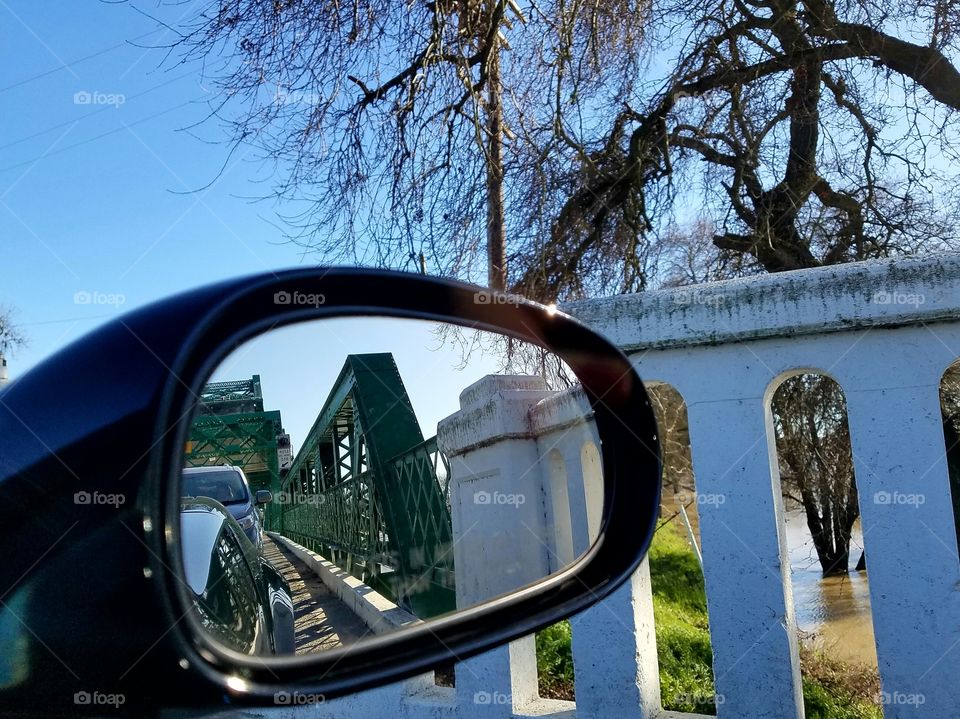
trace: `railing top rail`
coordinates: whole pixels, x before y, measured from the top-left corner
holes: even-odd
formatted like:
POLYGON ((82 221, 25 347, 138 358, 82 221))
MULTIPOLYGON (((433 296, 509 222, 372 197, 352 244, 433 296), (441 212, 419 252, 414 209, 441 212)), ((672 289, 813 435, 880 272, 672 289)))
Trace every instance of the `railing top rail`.
POLYGON ((293 495, 300 497, 311 497, 331 495, 351 487, 361 482, 366 483, 373 477, 373 470, 367 468, 367 470, 341 480, 323 489, 305 492, 300 491, 299 485, 296 483, 290 485, 293 495))
POLYGON ((431 453, 438 451, 437 444, 437 437, 435 435, 398 453, 387 460, 386 464, 393 464, 399 461, 416 455, 417 452, 424 451, 431 453))
POLYGON ((823 333, 882 326, 889 327, 952 320, 960 318, 960 253, 947 253, 917 258, 885 259, 737 279, 564 304, 563 309, 609 337, 625 351, 732 342, 773 337, 823 333))

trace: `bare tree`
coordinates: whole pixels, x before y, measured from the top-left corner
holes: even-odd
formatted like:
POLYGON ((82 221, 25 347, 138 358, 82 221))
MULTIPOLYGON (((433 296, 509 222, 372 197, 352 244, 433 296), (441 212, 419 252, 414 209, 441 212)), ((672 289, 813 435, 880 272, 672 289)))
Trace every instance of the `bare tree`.
POLYGON ((682 397, 676 389, 669 385, 660 383, 656 383, 646 386, 656 416, 661 447, 662 472, 664 489, 668 489, 674 494, 693 490, 694 486, 688 424, 686 407, 682 397))
POLYGON ((556 180, 552 159, 558 147, 581 151, 570 128, 583 126, 585 113, 608 111, 637 72, 637 52, 644 20, 641 3, 626 1, 553 0, 544 4, 505 0, 433 0, 402 4, 381 0, 278 2, 271 0, 211 0, 183 29, 174 51, 182 60, 203 59, 206 84, 215 89, 211 113, 226 123, 236 150, 254 147, 261 150, 273 183, 272 194, 301 209, 287 214, 292 236, 330 261, 351 261, 475 278, 481 268, 493 287, 507 287, 509 264, 524 269, 526 246, 550 222, 557 205, 555 195, 565 180, 556 180))
POLYGON ((839 385, 828 376, 816 374, 804 374, 787 379, 775 392, 772 403, 775 433, 783 494, 803 506, 807 522, 824 576, 848 572, 850 542, 853 525, 859 516, 858 497, 854 474, 845 402, 839 385))
POLYGON ((0 306, 0 355, 5 355, 17 348, 26 344, 26 337, 21 330, 16 324, 14 318, 14 309, 0 306))
POLYGON ((778 271, 916 251, 950 244, 957 239, 954 188, 960 76, 952 60, 957 52, 958 0, 925 0, 907 4, 886 0, 611 0, 604 3, 558 0, 546 4, 501 0, 441 0, 400 5, 379 0, 298 3, 261 0, 213 0, 185 27, 178 45, 184 59, 203 58, 207 84, 216 89, 211 111, 226 123, 237 149, 260 148, 277 197, 285 199, 292 236, 328 261, 362 262, 477 279, 479 275, 543 301, 640 290, 650 285, 677 224, 710 226, 719 263, 745 271, 778 271))
POLYGON ((944 432, 945 446, 958 546, 960 548, 960 360, 951 365, 944 374, 941 383, 940 391, 941 409, 944 432))
POLYGON ((701 218, 683 226, 670 226, 661 236, 657 245, 657 263, 649 268, 648 277, 651 283, 660 287, 674 288, 761 273, 763 269, 746 254, 718 251, 712 240, 715 230, 713 223, 701 218))
POLYGON ((661 31, 649 46, 667 53, 679 44, 663 82, 631 97, 608 121, 606 136, 580 165, 579 176, 559 215, 558 233, 544 239, 539 253, 551 257, 552 274, 526 277, 520 284, 538 294, 561 295, 572 283, 559 268, 580 265, 580 256, 626 233, 655 238, 676 217, 688 221, 691 209, 717 226, 711 241, 722 256, 744 255, 766 271, 774 272, 942 247, 957 240, 955 187, 960 76, 950 57, 957 56, 960 4, 954 0, 921 0, 918 4, 879 0, 701 0, 693 2, 654 1, 648 28, 661 31))
MULTIPOLYGON (((547 3, 447 0, 398 5, 380 0, 293 2, 217 0, 206 6, 177 43, 185 59, 201 57, 216 93, 212 113, 226 122, 236 149, 260 148, 277 196, 302 209, 286 216, 293 237, 327 261, 349 261, 478 279, 545 301, 635 291, 950 247, 958 240, 957 152, 960 75, 956 69, 960 0, 806 0, 665 0, 547 3)), ((856 520, 856 488, 843 463, 824 470, 825 452, 840 458, 845 434, 824 428, 846 416, 839 395, 800 379, 787 383, 778 407, 786 489, 803 503, 824 571, 845 571, 851 523, 856 520)))

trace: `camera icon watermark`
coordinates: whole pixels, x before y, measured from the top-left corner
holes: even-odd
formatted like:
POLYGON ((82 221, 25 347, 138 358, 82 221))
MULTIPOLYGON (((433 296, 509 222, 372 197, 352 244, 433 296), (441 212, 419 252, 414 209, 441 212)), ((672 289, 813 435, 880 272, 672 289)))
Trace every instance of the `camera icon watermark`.
POLYGON ((73 296, 73 302, 77 305, 86 305, 109 306, 118 308, 127 302, 124 294, 116 293, 108 293, 97 291, 78 290, 73 296))
POLYGON ((473 701, 474 705, 508 705, 512 703, 511 695, 497 691, 492 692, 482 691, 474 692, 473 701))
POLYGON ((299 104, 314 107, 322 102, 324 98, 322 94, 304 90, 296 90, 278 87, 275 95, 274 100, 277 105, 284 105, 299 104))
POLYGON ((82 706, 108 706, 117 709, 126 702, 125 695, 120 693, 105 693, 97 691, 90 692, 86 691, 79 691, 74 694, 73 699, 75 705, 82 706))
POLYGON ((883 305, 904 306, 912 306, 915 308, 925 303, 925 295, 920 293, 914 293, 880 290, 873 294, 871 301, 875 304, 883 305))
POLYGON ((325 703, 325 696, 321 694, 279 691, 274 694, 274 704, 280 706, 318 705, 325 703))
POLYGON ((925 495, 920 493, 902 493, 898 491, 879 491, 874 494, 873 498, 874 504, 881 505, 901 505, 912 506, 916 508, 925 503, 925 495))
POLYGON ((924 693, 905 693, 897 691, 891 692, 881 691, 876 698, 877 702, 882 705, 909 706, 918 707, 924 705, 926 700, 924 693))
POLYGON ((489 291, 479 291, 474 293, 474 304, 487 305, 519 305, 521 300, 519 296, 489 291))
POLYGON ((703 305, 716 307, 726 302, 726 297, 724 294, 715 292, 708 292, 698 289, 682 289, 676 291, 673 297, 674 303, 680 306, 703 305))
POLYGON ((99 91, 93 91, 81 90, 73 94, 73 102, 77 105, 106 105, 115 107, 117 109, 126 102, 126 96, 121 93, 107 93, 99 91))
POLYGON ((725 696, 721 694, 690 692, 685 692, 674 696, 674 703, 696 706, 710 705, 719 706, 725 703, 725 696))
POLYGON ((718 507, 722 505, 727 501, 724 493, 706 493, 692 492, 679 494, 675 497, 678 503, 685 506, 692 504, 714 506, 718 507))
POLYGON ((301 494, 285 491, 273 493, 274 502, 281 505, 310 505, 319 506, 325 502, 325 496, 318 494, 301 494))
POLYGON ((74 505, 104 506, 110 506, 118 508, 127 502, 124 494, 118 493, 105 493, 97 491, 92 492, 84 491, 79 491, 74 494, 74 505))
POLYGON ((511 506, 518 508, 526 503, 526 495, 519 493, 505 493, 497 491, 491 492, 483 490, 474 493, 473 498, 475 505, 486 505, 511 506))
POLYGON ((275 305, 286 305, 309 306, 319 307, 325 304, 326 300, 325 295, 321 293, 305 293, 297 291, 289 292, 284 290, 275 293, 273 300, 275 305))

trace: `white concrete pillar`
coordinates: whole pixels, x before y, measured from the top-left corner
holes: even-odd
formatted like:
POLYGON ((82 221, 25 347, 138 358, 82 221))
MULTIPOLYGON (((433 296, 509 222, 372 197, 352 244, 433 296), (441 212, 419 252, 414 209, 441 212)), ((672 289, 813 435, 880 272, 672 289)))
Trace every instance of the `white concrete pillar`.
POLYGON ((577 717, 609 717, 651 719, 659 714, 661 701, 651 586, 648 563, 645 559, 628 582, 598 604, 571 618, 577 710, 577 717))
POLYGON ((548 530, 551 546, 551 571, 557 571, 572 563, 577 556, 574 552, 574 539, 570 499, 571 489, 569 483, 566 460, 559 449, 551 448, 545 458, 549 475, 549 500, 547 504, 548 530))
POLYGON ((802 715, 802 698, 796 629, 779 488, 774 484, 775 459, 768 447, 768 420, 765 409, 764 388, 770 377, 757 363, 710 361, 705 356, 697 388, 685 392, 698 503, 705 584, 709 616, 718 716, 760 719, 792 719, 802 715))
POLYGON ((515 641, 459 663, 455 667, 457 704, 464 709, 462 716, 491 718, 509 717, 522 712, 524 707, 534 703, 538 698, 535 640, 532 635, 515 641))
POLYGON ((529 411, 537 402, 550 394, 539 378, 487 376, 461 392, 461 410, 438 424, 438 446, 447 455, 450 469, 450 489, 456 586, 458 607, 469 607, 549 575, 549 548, 545 540, 544 480, 549 473, 540 464, 540 455, 529 426, 529 411))
MULTIPOLYGON (((461 410, 438 423, 438 446, 449 459, 457 607, 468 607, 546 577, 550 572, 550 545, 546 539, 546 516, 544 482, 550 480, 545 461, 542 467, 536 441, 531 432, 529 414, 538 401, 550 395, 540 378, 487 376, 461 392, 461 410)), ((456 665, 458 702, 468 715, 508 717, 538 698, 534 637, 528 636, 456 665)))
POLYGON ((941 373, 952 359, 944 341, 960 349, 960 332, 956 327, 937 327, 938 338, 924 327, 869 333, 849 353, 842 382, 846 396, 864 536, 873 620, 886 717, 956 717, 960 703, 960 655, 960 571, 939 399, 941 373))
POLYGON ((548 514, 547 534, 555 547, 553 572, 564 568, 588 549, 596 539, 602 514, 604 486, 598 436, 590 404, 580 386, 555 393, 538 403, 531 411, 531 425, 543 463, 543 471, 550 477, 544 484, 548 514))

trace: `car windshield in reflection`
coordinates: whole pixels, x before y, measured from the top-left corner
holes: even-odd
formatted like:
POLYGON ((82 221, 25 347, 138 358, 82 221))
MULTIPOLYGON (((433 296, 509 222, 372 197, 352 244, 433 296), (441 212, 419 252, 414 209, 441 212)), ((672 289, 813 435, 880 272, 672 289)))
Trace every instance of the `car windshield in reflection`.
POLYGON ((224 505, 249 502, 249 494, 242 475, 232 467, 201 467, 184 469, 183 484, 181 494, 185 497, 207 497, 215 500, 224 505))

